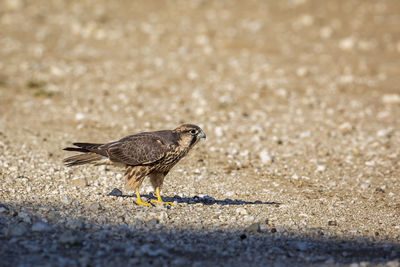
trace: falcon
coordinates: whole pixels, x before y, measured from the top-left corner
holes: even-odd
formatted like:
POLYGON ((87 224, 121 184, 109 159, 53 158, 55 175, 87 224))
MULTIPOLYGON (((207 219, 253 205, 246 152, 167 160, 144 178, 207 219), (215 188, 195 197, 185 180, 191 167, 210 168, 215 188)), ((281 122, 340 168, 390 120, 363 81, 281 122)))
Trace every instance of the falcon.
POLYGON ((143 202, 140 196, 139 187, 148 175, 157 195, 157 200, 151 200, 152 203, 163 203, 171 206, 172 202, 164 202, 161 197, 160 192, 165 177, 174 165, 176 165, 202 138, 206 139, 206 135, 200 127, 192 124, 184 124, 173 130, 165 130, 149 132, 144 132, 127 136, 119 140, 103 144, 89 143, 73 143, 74 147, 67 147, 63 149, 67 151, 81 152, 81 153, 64 159, 64 163, 68 166, 73 166, 86 164, 101 165, 113 165, 125 168, 126 188, 136 192, 137 199, 136 203, 139 205, 150 206, 150 203, 143 202))

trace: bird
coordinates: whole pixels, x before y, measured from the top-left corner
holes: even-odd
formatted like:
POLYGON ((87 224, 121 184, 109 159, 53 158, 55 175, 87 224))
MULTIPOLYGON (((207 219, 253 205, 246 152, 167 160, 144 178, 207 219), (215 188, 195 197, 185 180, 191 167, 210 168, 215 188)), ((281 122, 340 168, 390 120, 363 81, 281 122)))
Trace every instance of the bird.
POLYGON ((198 126, 193 124, 183 124, 172 130, 164 130, 148 132, 143 132, 127 136, 117 141, 102 144, 98 143, 73 143, 74 147, 66 147, 62 150, 69 151, 80 152, 81 153, 65 158, 64 162, 68 167, 86 164, 101 165, 113 165, 119 167, 125 168, 125 175, 126 189, 136 191, 136 205, 151 206, 150 203, 142 201, 139 191, 139 188, 145 178, 149 177, 156 194, 158 200, 151 200, 151 203, 163 203, 166 205, 174 205, 170 202, 164 202, 160 194, 160 192, 165 177, 174 166, 202 139, 206 139, 206 135, 202 129, 198 126))

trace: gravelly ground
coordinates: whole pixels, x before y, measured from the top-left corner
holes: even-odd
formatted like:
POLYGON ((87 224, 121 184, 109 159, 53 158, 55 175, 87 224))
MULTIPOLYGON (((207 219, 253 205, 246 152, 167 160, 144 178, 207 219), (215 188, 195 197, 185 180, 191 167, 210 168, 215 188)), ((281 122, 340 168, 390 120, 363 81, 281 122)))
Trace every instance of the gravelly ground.
MULTIPOLYGON (((400 3, 395 0, 372 1, 350 0, 324 2, 315 0, 257 1, 42 1, 5 0, 0 4, 0 266, 105 266, 110 264, 195 266, 226 265, 240 266, 275 265, 303 265, 400 266, 400 3), (116 169, 92 166, 69 168, 62 165, 62 159, 69 154, 60 150, 75 141, 107 142, 130 134, 148 130, 171 129, 184 122, 199 124, 207 134, 207 142, 202 142, 167 176, 162 193, 166 200, 176 201, 176 207, 142 207, 134 205, 132 192, 125 191, 122 174, 116 169), (108 196, 115 187, 122 191, 122 196, 108 196)), ((147 182, 141 189, 146 199, 151 198, 151 188, 147 182)))

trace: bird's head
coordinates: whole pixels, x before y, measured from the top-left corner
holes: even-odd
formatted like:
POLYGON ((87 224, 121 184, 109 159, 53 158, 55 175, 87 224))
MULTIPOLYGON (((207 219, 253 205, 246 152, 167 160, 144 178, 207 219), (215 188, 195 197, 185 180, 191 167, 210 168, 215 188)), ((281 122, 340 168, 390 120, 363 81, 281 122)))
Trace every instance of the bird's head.
POLYGON ((201 138, 206 138, 206 135, 200 127, 192 124, 184 124, 180 126, 173 130, 179 137, 179 142, 178 140, 179 145, 183 147, 190 148, 194 146, 201 138))

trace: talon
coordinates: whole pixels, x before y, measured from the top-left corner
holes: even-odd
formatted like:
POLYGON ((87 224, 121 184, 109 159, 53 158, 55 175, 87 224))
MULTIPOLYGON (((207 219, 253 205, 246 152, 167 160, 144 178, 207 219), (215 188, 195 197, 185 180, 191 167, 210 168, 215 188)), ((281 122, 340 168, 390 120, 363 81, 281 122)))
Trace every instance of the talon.
POLYGON ((169 205, 174 206, 176 205, 172 202, 165 202, 161 200, 153 200, 155 199, 151 200, 151 203, 155 204, 162 203, 165 205, 169 205))
POLYGON ((152 206, 150 205, 152 204, 148 203, 142 201, 138 201, 138 199, 135 203, 140 206, 152 206))
POLYGON ((149 203, 143 202, 141 199, 140 194, 138 190, 139 189, 136 189, 136 193, 137 197, 136 203, 137 205, 146 206, 151 206, 151 204, 149 203))
POLYGON ((171 202, 165 202, 163 201, 161 196, 160 194, 159 187, 156 187, 156 190, 157 200, 151 200, 151 203, 163 203, 165 205, 169 205, 174 206, 176 205, 171 202))

